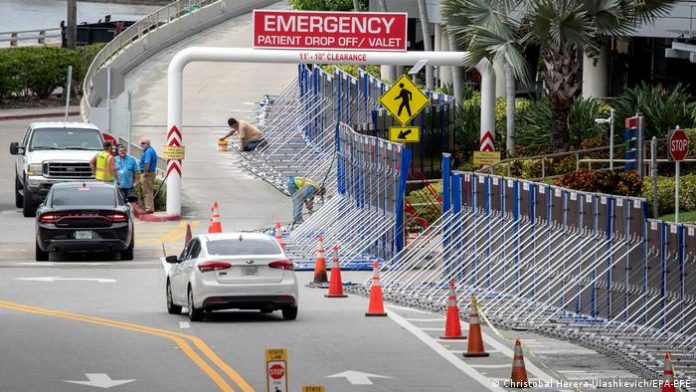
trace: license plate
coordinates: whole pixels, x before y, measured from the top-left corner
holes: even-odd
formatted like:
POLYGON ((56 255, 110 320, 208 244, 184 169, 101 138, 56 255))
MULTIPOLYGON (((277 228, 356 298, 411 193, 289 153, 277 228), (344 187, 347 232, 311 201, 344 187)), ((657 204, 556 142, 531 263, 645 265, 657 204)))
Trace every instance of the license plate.
POLYGON ((93 237, 93 232, 91 231, 77 231, 74 233, 75 239, 92 239, 93 237))
POLYGON ((245 266, 243 267, 242 268, 242 275, 246 276, 250 276, 255 275, 258 273, 258 267, 256 266, 245 266))

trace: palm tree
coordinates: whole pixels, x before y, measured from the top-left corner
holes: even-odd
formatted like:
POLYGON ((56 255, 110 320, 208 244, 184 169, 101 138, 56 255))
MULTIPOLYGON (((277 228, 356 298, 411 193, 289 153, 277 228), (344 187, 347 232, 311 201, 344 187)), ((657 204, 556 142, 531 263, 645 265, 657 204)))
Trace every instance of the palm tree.
POLYGON ((554 151, 566 150, 569 139, 568 117, 571 105, 581 86, 582 81, 579 73, 582 63, 582 52, 596 57, 600 45, 607 36, 626 36, 642 24, 651 22, 668 11, 677 0, 443 0, 442 12, 449 32, 472 54, 467 60, 468 65, 474 65, 484 57, 490 60, 503 59, 512 67, 517 78, 525 81, 529 79, 529 72, 523 56, 523 50, 528 45, 538 45, 541 49, 543 64, 542 78, 553 110, 552 134, 554 151))

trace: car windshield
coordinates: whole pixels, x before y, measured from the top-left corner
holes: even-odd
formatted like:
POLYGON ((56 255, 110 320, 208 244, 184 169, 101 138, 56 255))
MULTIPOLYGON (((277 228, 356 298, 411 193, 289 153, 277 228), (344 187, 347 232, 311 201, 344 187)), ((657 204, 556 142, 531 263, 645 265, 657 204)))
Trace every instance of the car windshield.
POLYGON ((30 146, 30 150, 61 150, 65 149, 74 150, 91 150, 98 151, 102 149, 102 140, 99 131, 94 129, 55 128, 42 128, 34 130, 30 146))
POLYGON ((242 240, 238 239, 227 239, 215 240, 207 242, 207 250, 210 255, 231 256, 258 255, 270 254, 269 255, 281 254, 282 252, 278 244, 273 239, 243 238, 242 240))
POLYGON ((100 187, 92 187, 88 186, 77 188, 71 188, 53 189, 52 204, 57 207, 62 206, 73 206, 77 207, 88 206, 112 206, 116 205, 116 197, 113 189, 100 187))

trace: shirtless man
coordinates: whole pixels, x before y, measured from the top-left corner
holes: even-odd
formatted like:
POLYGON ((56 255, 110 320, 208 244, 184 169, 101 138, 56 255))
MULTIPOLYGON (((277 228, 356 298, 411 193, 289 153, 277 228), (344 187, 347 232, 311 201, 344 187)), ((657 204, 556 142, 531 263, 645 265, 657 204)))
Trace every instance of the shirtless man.
POLYGON ((242 120, 237 120, 234 118, 228 118, 228 124, 230 129, 227 134, 220 138, 221 141, 226 139, 239 131, 240 145, 240 151, 252 151, 258 147, 264 140, 262 132, 258 128, 247 122, 242 120))

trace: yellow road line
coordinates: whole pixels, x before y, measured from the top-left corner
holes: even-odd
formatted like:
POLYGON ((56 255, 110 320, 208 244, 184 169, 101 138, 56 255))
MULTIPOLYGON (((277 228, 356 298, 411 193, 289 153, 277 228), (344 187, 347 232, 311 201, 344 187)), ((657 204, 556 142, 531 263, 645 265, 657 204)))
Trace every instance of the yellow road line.
POLYGON ((11 310, 78 321, 157 336, 169 339, 175 342, 190 359, 224 392, 231 392, 235 391, 201 356, 192 349, 187 340, 192 343, 212 362, 225 374, 244 392, 253 392, 254 390, 240 375, 221 359, 217 355, 202 339, 194 336, 166 330, 97 317, 25 305, 18 303, 0 300, 0 307, 11 310))
POLYGON ((174 236, 177 232, 183 228, 185 230, 186 221, 181 220, 178 225, 159 238, 158 238, 157 242, 167 242, 170 237, 174 236))
MULTIPOLYGON (((174 242, 182 240, 185 236, 186 235, 186 231, 185 226, 181 231, 174 236, 169 238, 167 242, 174 242)), ((196 221, 192 221, 190 224, 191 226, 191 230, 194 231, 199 225, 200 223, 197 219, 196 221)))

